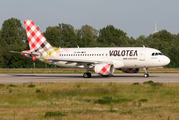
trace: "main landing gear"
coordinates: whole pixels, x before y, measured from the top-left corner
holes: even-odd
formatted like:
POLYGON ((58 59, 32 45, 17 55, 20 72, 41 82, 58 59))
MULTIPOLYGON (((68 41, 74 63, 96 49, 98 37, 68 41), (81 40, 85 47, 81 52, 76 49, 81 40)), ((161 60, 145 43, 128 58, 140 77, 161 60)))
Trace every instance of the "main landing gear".
POLYGON ((83 77, 86 78, 90 78, 91 77, 91 73, 87 72, 83 74, 83 77))
POLYGON ((147 72, 147 68, 143 68, 144 72, 145 70, 144 76, 145 78, 149 77, 149 74, 147 72))
POLYGON ((86 78, 90 78, 91 77, 91 73, 89 73, 89 69, 87 69, 87 72, 83 74, 83 77, 86 78))

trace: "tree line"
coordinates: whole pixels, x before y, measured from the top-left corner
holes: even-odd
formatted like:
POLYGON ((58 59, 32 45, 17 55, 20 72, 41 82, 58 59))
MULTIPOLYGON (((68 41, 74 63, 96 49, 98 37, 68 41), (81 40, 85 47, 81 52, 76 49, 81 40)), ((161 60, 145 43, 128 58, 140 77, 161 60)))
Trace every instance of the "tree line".
MULTIPOLYGON (((79 29, 75 29, 72 25, 68 24, 61 23, 56 26, 51 26, 47 27, 45 32, 43 33, 46 38, 51 45, 55 47, 59 47, 63 48, 70 47, 78 47, 76 46, 83 47, 142 47, 143 45, 160 50, 162 53, 170 58, 171 62, 167 67, 179 67, 179 34, 172 34, 166 30, 162 30, 156 33, 146 36, 142 35, 137 38, 129 37, 128 38, 127 33, 122 30, 116 28, 112 25, 108 25, 99 30, 96 29, 89 25, 84 25, 79 29)), ((34 61, 19 54, 10 53, 9 51, 21 51, 29 49, 25 28, 23 28, 20 20, 16 18, 11 18, 4 21, 2 25, 0 32, 0 67, 28 67, 24 65, 32 65, 35 61, 36 65, 44 65, 46 64, 36 60, 34 61)))

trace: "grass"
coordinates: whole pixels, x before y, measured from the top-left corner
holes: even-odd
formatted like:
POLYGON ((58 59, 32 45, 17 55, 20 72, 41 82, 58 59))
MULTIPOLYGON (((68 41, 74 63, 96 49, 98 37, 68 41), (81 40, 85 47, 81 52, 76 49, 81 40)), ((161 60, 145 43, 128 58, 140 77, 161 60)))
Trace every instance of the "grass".
POLYGON ((29 88, 33 88, 37 86, 33 84, 29 84, 28 86, 29 88))
POLYGON ((16 87, 8 87, 13 85, 7 84, 0 84, 0 120, 13 119, 21 120, 40 119, 69 119, 67 120, 76 119, 87 119, 91 120, 98 119, 142 119, 146 120, 155 119, 159 120, 168 119, 179 119, 179 83, 162 83, 164 84, 146 81, 147 84, 134 85, 133 83, 103 83, 85 82, 53 83, 33 83, 15 84, 16 87), (34 85, 37 87, 27 87, 30 85, 34 85))
POLYGON ((110 98, 112 99, 100 99, 94 102, 95 103, 101 104, 105 104, 118 103, 127 102, 132 101, 132 99, 122 98, 118 99, 114 99, 110 98))
MULTIPOLYGON (((38 73, 47 73, 51 74, 55 73, 53 74, 58 73, 85 73, 86 71, 86 69, 69 68, 38 68, 32 69, 34 68, 30 69, 32 68, 0 68, 0 73, 27 73, 31 74, 38 73)), ((149 71, 147 72, 152 73, 179 73, 179 68, 162 68, 164 69, 160 68, 151 68, 147 70, 149 71)), ((119 70, 115 70, 114 73, 123 73, 123 72, 119 70)), ((140 69, 139 73, 144 73, 143 69, 140 69)))
POLYGON ((17 87, 17 86, 13 84, 9 84, 8 87, 17 87))
POLYGON ((57 117, 62 116, 60 117, 65 116, 67 115, 58 111, 52 112, 54 111, 49 111, 51 112, 46 112, 45 117, 54 117, 59 116, 57 117))

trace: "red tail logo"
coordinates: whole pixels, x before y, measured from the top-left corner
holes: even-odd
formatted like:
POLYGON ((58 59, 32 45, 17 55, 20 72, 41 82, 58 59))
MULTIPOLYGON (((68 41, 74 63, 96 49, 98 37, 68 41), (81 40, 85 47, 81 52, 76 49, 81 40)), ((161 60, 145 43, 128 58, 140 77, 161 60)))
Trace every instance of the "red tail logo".
POLYGON ((38 50, 40 49, 48 49, 53 48, 48 42, 46 39, 37 27, 32 20, 24 20, 25 28, 26 26, 26 31, 27 35, 30 48, 30 50, 40 51, 38 50))

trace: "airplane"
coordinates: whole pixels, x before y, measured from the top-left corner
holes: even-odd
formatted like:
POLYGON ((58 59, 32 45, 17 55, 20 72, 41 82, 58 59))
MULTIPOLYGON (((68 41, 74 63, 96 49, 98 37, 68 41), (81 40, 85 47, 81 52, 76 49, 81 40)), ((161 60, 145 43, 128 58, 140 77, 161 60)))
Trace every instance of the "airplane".
POLYGON ((148 68, 159 67, 164 66, 170 63, 170 59, 166 56, 162 54, 159 50, 152 48, 144 47, 146 46, 140 47, 108 47, 78 48, 80 47, 74 48, 58 48, 51 46, 49 42, 46 39, 32 20, 24 20, 24 22, 28 39, 30 50, 26 50, 21 52, 11 51, 9 52, 18 53, 26 57, 32 58, 33 60, 37 59, 43 62, 45 62, 54 65, 65 67, 79 68, 86 69, 86 71, 83 75, 84 78, 90 78, 92 74, 88 71, 93 71, 103 77, 108 77, 109 75, 113 75, 114 69, 124 71, 122 72, 129 73, 138 73, 140 68, 142 68, 145 72, 144 76, 145 78, 149 77, 149 75, 147 71, 148 68))

